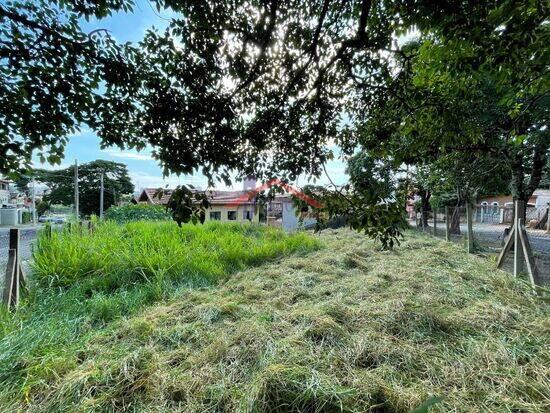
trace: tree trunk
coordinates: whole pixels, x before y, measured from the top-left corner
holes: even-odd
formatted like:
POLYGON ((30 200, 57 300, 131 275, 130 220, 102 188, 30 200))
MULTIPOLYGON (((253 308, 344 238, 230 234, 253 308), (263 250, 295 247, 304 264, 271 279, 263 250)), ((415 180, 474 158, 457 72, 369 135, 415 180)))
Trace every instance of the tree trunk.
POLYGON ((450 233, 453 234, 459 235, 461 234, 460 225, 460 211, 458 206, 456 206, 451 217, 450 224, 450 233))
MULTIPOLYGON (((514 201, 516 200, 520 200, 524 201, 526 207, 529 200, 540 183, 542 179, 543 171, 547 158, 546 153, 548 149, 548 144, 544 143, 540 143, 534 146, 531 161, 531 168, 529 172, 529 180, 527 184, 525 182, 525 177, 524 158, 519 152, 512 161, 512 172, 511 189, 514 201)), ((525 208, 521 218, 525 219, 527 207, 525 208)))
POLYGON ((431 196, 431 192, 426 190, 427 191, 422 191, 420 192, 421 200, 421 205, 422 209, 421 214, 421 222, 420 224, 422 228, 427 228, 428 226, 428 219, 429 215, 428 213, 430 209, 430 205, 429 201, 431 196))

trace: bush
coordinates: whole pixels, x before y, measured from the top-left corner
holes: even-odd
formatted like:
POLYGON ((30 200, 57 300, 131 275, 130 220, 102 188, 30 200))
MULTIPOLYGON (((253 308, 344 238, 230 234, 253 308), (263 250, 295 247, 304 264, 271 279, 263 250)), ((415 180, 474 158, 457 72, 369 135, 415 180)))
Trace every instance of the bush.
POLYGON ((22 224, 24 224, 28 223, 32 221, 32 215, 31 213, 27 211, 23 211, 22 214, 22 224))
POLYGON ((171 220, 171 215, 162 206, 156 205, 141 204, 135 205, 130 204, 123 206, 111 206, 106 212, 106 219, 121 223, 144 220, 171 220))

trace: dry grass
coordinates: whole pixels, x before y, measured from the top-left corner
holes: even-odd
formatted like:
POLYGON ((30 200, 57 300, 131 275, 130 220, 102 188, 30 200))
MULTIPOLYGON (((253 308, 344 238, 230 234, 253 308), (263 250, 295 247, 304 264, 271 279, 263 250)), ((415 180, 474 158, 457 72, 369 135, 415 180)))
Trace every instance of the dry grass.
POLYGON ((218 287, 182 291, 178 297, 150 306, 139 314, 114 322, 86 341, 76 356, 61 360, 49 378, 16 401, 7 399, 9 394, 0 389, 0 407, 7 411, 52 412, 127 411, 152 412, 407 412, 434 394, 445 398, 431 411, 542 412, 550 411, 550 329, 548 305, 532 295, 528 287, 498 270, 489 262, 465 255, 457 246, 409 233, 403 245, 393 252, 378 251, 364 236, 345 230, 326 231, 321 237, 327 247, 304 256, 291 257, 240 272, 218 287))

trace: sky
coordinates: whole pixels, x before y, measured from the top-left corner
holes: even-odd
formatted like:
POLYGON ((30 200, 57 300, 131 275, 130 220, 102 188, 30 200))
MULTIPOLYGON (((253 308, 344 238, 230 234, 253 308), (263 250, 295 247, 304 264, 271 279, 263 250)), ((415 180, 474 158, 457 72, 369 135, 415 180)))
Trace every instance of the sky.
MULTIPOLYGON (((157 161, 151 157, 150 151, 123 151, 115 147, 100 150, 100 140, 93 131, 85 128, 71 137, 65 151, 65 158, 60 166, 41 165, 37 159, 34 160, 35 167, 41 167, 51 169, 64 168, 78 160, 79 164, 99 159, 114 161, 126 164, 131 178, 137 190, 148 187, 174 187, 179 184, 190 184, 206 189, 206 179, 200 174, 189 176, 180 176, 172 175, 163 179, 162 170, 157 161)), ((147 0, 136 0, 136 7, 132 13, 117 13, 110 17, 99 20, 81 21, 82 29, 87 32, 100 28, 109 30, 112 36, 120 42, 135 42, 140 40, 151 26, 161 30, 169 25, 170 15, 165 11, 157 12, 147 0)), ((340 185, 347 182, 344 163, 337 159, 327 163, 327 171, 334 183, 340 185)), ((241 189, 242 183, 236 182, 229 188, 224 185, 217 186, 218 189, 241 189)), ((309 183, 306 176, 299 178, 294 184, 299 186, 309 183)), ((328 185, 329 181, 326 176, 322 176, 315 184, 328 185)))

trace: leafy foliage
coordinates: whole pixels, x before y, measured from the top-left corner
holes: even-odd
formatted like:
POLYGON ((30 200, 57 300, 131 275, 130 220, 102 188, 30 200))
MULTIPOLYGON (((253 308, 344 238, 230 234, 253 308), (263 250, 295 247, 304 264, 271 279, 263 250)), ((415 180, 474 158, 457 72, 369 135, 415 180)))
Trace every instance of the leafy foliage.
MULTIPOLYGON (((212 184, 219 180, 229 183, 231 170, 241 177, 251 173, 260 178, 277 177, 291 181, 301 174, 320 176, 324 163, 334 157, 328 143, 337 143, 348 157, 359 149, 398 168, 401 164, 424 165, 456 150, 502 156, 509 163, 514 197, 526 199, 539 183, 548 152, 548 48, 550 33, 547 2, 442 1, 358 0, 337 3, 326 0, 283 2, 277 0, 231 1, 154 1, 159 10, 170 9, 175 15, 164 32, 149 29, 137 46, 119 45, 102 31, 84 35, 78 25, 78 19, 132 8, 129 0, 100 1, 77 0, 54 3, 24 1, 18 9, 11 2, 0 8, 4 40, 2 73, 8 85, 2 97, 11 105, 4 105, 1 171, 28 163, 33 149, 46 147, 48 161, 58 162, 68 135, 84 123, 97 132, 103 144, 141 149, 150 144, 166 173, 202 172, 212 184), (415 44, 400 45, 395 39, 412 31, 419 33, 415 44)), ((394 233, 397 219, 393 205, 363 191, 358 197, 354 211, 364 211, 357 226, 378 225, 373 234, 394 233), (394 216, 382 219, 384 212, 394 216)), ((190 210, 190 192, 179 188, 170 207, 177 222, 202 219, 190 210)))
POLYGON ((368 236, 381 242, 383 249, 391 249, 398 240, 407 225, 404 213, 404 208, 407 192, 405 187, 399 185, 395 172, 390 163, 372 157, 365 152, 359 152, 349 159, 347 171, 350 177, 349 183, 342 188, 327 189, 321 186, 304 186, 303 192, 318 203, 319 207, 314 206, 294 196, 293 201, 297 213, 310 210, 317 221, 316 230, 324 229, 331 218, 343 217, 348 225, 355 230, 364 232, 368 236))
POLYGON ((104 217, 108 220, 112 220, 118 223, 124 223, 133 221, 166 220, 171 219, 171 215, 161 206, 156 205, 142 204, 133 205, 132 204, 121 206, 111 206, 106 212, 104 217))
POLYGON ((129 0, 103 0, 96 2, 85 0, 33 1, 4 1, 0 6, 0 128, 0 172, 7 173, 30 167, 32 153, 37 150, 41 160, 54 164, 59 164, 70 135, 79 130, 84 123, 93 127, 97 123, 95 112, 104 104, 98 86, 103 83, 107 88, 117 83, 121 86, 128 78, 128 63, 124 56, 130 46, 119 46, 104 30, 96 30, 90 33, 83 32, 79 24, 80 18, 103 17, 119 10, 129 10, 133 2, 129 0))

